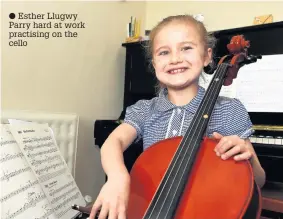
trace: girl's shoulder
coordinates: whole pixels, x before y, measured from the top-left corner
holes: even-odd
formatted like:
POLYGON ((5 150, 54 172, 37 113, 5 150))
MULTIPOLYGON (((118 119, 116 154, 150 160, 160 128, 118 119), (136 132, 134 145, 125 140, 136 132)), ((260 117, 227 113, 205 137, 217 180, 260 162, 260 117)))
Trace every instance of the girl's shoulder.
POLYGON ((228 97, 224 96, 219 96, 216 102, 215 107, 217 109, 228 109, 233 110, 242 109, 246 110, 245 106, 244 105, 239 99, 235 98, 228 97))
POLYGON ((150 99, 143 99, 139 100, 135 103, 132 105, 127 107, 127 111, 134 111, 138 113, 148 114, 149 113, 153 113, 156 108, 156 107, 158 104, 159 97, 154 97, 150 99))

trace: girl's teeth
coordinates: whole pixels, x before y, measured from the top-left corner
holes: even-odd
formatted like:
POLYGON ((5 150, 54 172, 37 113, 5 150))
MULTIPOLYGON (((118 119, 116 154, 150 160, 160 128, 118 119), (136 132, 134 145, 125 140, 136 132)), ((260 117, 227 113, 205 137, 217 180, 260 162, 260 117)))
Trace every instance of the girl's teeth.
POLYGON ((176 73, 179 73, 184 71, 184 69, 177 69, 170 72, 176 73))

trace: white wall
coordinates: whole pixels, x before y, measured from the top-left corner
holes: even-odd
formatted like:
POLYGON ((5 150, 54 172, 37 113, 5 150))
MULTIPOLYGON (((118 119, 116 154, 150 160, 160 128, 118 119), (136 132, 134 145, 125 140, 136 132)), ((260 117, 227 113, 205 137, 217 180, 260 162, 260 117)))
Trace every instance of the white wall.
MULTIPOLYGON (((4 2, 2 6, 2 23, 3 27, 2 44, 2 78, 1 82, 2 100, 2 108, 6 109, 35 110, 55 112, 68 112, 77 113, 80 117, 76 178, 79 187, 84 195, 88 194, 95 198, 105 179, 100 162, 99 149, 94 146, 93 135, 93 129, 94 121, 98 119, 117 119, 121 112, 123 103, 124 70, 125 62, 125 48, 121 46, 126 36, 126 25, 132 15, 145 21, 145 2, 87 2, 68 2, 4 2), (78 31, 78 37, 73 39, 27 39, 28 47, 8 47, 9 16, 9 12, 24 12, 28 13, 35 12, 78 13, 78 20, 86 23, 86 28, 78 31)), ((55 31, 54 27, 49 31, 55 31)))
POLYGON ((282 14, 283 2, 281 1, 193 1, 185 0, 183 1, 148 1, 146 7, 146 29, 151 29, 159 21, 163 18, 170 15, 181 14, 203 14, 205 18, 204 22, 209 32, 210 31, 219 30, 239 27, 252 25, 255 16, 273 14, 274 21, 283 21, 283 12, 282 14))

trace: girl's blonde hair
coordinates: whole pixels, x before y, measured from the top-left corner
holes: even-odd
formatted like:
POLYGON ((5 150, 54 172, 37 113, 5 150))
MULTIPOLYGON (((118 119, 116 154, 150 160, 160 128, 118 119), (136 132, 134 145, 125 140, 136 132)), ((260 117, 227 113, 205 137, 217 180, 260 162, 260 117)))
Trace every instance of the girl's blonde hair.
MULTIPOLYGON (((150 60, 150 63, 152 62, 152 56, 153 52, 154 42, 156 36, 163 27, 173 22, 188 23, 195 25, 198 30, 200 38, 200 41, 203 43, 205 52, 208 48, 214 49, 213 48, 215 47, 216 43, 216 39, 213 35, 208 33, 203 23, 197 20, 191 15, 185 15, 179 15, 171 16, 167 17, 158 23, 151 31, 149 37, 149 41, 147 45, 146 50, 148 60, 150 60)), ((164 87, 162 84, 158 83, 156 88, 158 93, 162 87, 164 87)), ((150 68, 151 67, 153 66, 150 64, 150 68)), ((154 69, 150 69, 153 70, 154 73, 154 69)))

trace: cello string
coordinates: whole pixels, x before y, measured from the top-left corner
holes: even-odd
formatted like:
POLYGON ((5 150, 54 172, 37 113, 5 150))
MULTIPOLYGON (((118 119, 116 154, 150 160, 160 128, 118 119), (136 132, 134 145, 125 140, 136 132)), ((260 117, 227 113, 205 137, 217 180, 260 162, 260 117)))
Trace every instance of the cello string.
MULTIPOLYGON (((162 192, 167 184, 168 180, 170 177, 178 159, 179 158, 182 151, 183 150, 185 149, 185 143, 187 140, 189 136, 187 135, 186 134, 184 142, 183 140, 182 143, 181 148, 178 152, 177 150, 177 154, 179 151, 179 154, 177 155, 172 167, 169 174, 167 179, 166 180, 160 193, 159 196, 156 201, 155 205, 152 210, 153 213, 153 211, 158 203, 160 197, 162 192)), ((221 75, 222 68, 220 64, 218 71, 219 70, 218 72, 216 71, 215 78, 219 77, 220 73, 221 75), (218 75, 217 77, 216 75, 218 73, 218 75)), ((201 111, 198 111, 196 115, 196 117, 199 117, 199 114, 201 114, 201 111)), ((194 123, 198 122, 195 120, 193 124, 191 125, 195 125, 194 123)), ((211 92, 207 94, 210 95, 213 93, 211 92)), ((186 151, 190 148, 188 146, 186 151)), ((173 184, 173 183, 172 183, 170 187, 171 188, 173 184)), ((176 175, 173 180, 173 181, 174 182, 176 175)), ((163 201, 162 208, 164 204, 164 202, 163 201)), ((150 219, 152 212, 149 217, 150 219)), ((182 164, 182 160, 181 162, 180 166, 182 164)), ((194 135, 196 131, 197 130, 195 130, 194 135)), ((168 195, 167 193, 166 198, 168 195)), ((211 82, 214 83, 214 82, 215 81, 211 82)))
MULTIPOLYGON (((179 188, 181 182, 181 178, 183 177, 185 170, 188 165, 189 162, 191 158, 192 153, 192 149, 189 157, 186 163, 184 168, 183 168, 184 170, 179 180, 179 182, 176 189, 175 190, 175 195, 174 193, 173 198, 176 196, 177 189, 179 188)), ((165 216, 167 215, 170 208, 172 204, 172 202, 171 200, 171 204, 170 202, 168 209, 167 207, 167 214, 166 212, 165 216)), ((196 143, 196 142, 193 144, 193 146, 194 144, 193 149, 197 146, 196 143)), ((204 120, 201 125, 202 126, 204 125, 205 121, 206 120, 204 120)), ((181 166, 183 163, 184 158, 183 158, 180 165, 181 166)), ((213 106, 212 104, 207 107, 209 108, 213 106)), ((213 93, 212 91, 212 94, 215 94, 215 89, 213 93)), ((187 149, 185 153, 187 153, 188 149, 187 149)), ((219 94, 216 94, 216 98, 218 95, 219 94)), ((218 87, 214 88, 217 89, 217 88, 218 87)), ((197 136, 200 137, 200 135, 197 136)), ((197 137, 196 139, 198 139, 197 137)), ((180 169, 180 167, 178 168, 180 169)), ((170 199, 172 200, 174 199, 170 199)), ((222 88, 222 85, 221 86, 222 88)))

